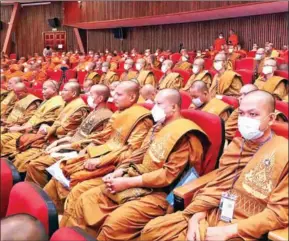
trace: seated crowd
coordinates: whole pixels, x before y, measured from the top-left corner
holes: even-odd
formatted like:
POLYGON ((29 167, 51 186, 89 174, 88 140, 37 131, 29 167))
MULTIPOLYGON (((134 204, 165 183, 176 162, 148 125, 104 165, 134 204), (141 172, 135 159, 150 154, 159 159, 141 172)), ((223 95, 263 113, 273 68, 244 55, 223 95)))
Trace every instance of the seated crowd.
MULTIPOLYGON (((249 240, 260 239, 270 231, 288 227, 288 140, 274 133, 273 126, 277 123, 288 122, 288 116, 275 109, 276 101, 288 103, 288 80, 274 74, 278 67, 276 57, 285 55, 286 49, 279 51, 275 50, 272 43, 267 42, 264 48, 252 47, 256 51, 255 80, 250 84, 244 84, 241 75, 234 71, 235 61, 247 56, 232 36, 227 44, 221 35, 213 48, 193 53, 182 48, 176 62, 171 52, 158 49, 153 55, 148 48, 142 55, 134 49, 129 53, 90 51, 85 55, 77 51, 59 54, 53 51, 51 56, 42 57, 37 54, 28 58, 21 57, 18 61, 10 59, 5 54, 1 67, 1 157, 8 157, 19 172, 25 176, 25 181, 34 183, 41 187, 53 201, 59 215, 60 227, 78 226, 99 240, 228 240, 232 239, 249 240), (197 123, 182 116, 185 93, 191 99, 188 110, 206 112, 219 117, 225 123, 224 134, 226 141, 217 171, 217 175, 195 194, 191 202, 184 210, 173 212, 167 195, 175 189, 180 179, 185 178, 189 170, 194 169, 196 180, 201 173, 203 161, 211 144, 210 137, 197 123), (49 78, 49 71, 56 71, 65 67, 78 73, 85 72, 84 82, 77 77, 62 81, 49 78), (237 100, 238 109, 227 103, 222 98, 228 96, 237 100), (41 96, 34 95, 31 86, 41 86, 41 96), (213 59, 212 69, 205 69, 205 59, 213 59), (52 170, 62 170, 63 177, 50 175, 52 170), (191 74, 186 83, 179 69, 191 74)), ((27 224, 27 231, 35 232, 35 228, 44 229, 32 218, 24 215, 17 217, 7 217, 1 221, 1 228, 7 230, 2 236, 7 240, 18 233, 15 225, 22 220, 27 224)), ((33 240, 37 237, 47 239, 43 233, 33 237, 27 236, 33 240)))

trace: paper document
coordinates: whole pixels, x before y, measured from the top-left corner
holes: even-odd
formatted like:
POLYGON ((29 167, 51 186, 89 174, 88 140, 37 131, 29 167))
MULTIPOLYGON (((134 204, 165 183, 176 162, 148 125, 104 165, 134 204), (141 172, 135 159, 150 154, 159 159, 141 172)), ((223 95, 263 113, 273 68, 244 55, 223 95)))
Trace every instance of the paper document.
POLYGON ((65 177, 60 167, 61 160, 62 161, 65 159, 62 159, 58 161, 54 164, 47 168, 46 169, 55 179, 61 183, 64 187, 69 188, 70 181, 65 177))

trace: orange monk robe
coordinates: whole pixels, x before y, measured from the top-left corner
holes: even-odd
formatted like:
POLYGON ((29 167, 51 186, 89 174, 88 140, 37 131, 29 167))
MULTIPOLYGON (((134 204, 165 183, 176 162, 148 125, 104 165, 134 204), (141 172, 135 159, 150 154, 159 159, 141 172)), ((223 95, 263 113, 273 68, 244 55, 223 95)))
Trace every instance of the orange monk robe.
POLYGON ((0 106, 1 116, 1 120, 2 118, 6 119, 14 107, 15 104, 17 100, 17 98, 14 91, 9 91, 9 92, 6 96, 1 102, 1 108, 0 106))
POLYGON ((33 71, 29 71, 27 72, 26 72, 20 77, 24 80, 30 82, 35 79, 35 72, 33 71))
POLYGON ((61 61, 62 60, 58 57, 56 56, 51 58, 51 62, 55 64, 56 65, 60 63, 61 61))
POLYGON ((185 86, 180 90, 188 91, 192 85, 196 80, 201 80, 206 83, 207 87, 210 88, 212 80, 211 74, 206 70, 201 71, 200 73, 196 74, 192 74, 188 81, 187 82, 185 86))
MULTIPOLYGON (((164 215, 168 206, 166 199, 168 189, 184 170, 185 167, 189 164, 197 169, 201 162, 203 153, 203 145, 206 138, 200 129, 193 123, 187 120, 181 119, 172 122, 158 131, 155 127, 151 129, 138 152, 139 156, 137 159, 140 163, 143 158, 142 164, 138 164, 129 162, 121 167, 128 171, 127 177, 142 176, 143 187, 137 188, 133 188, 120 192, 115 195, 119 200, 124 200, 119 203, 112 201, 113 195, 105 194, 103 187, 94 188, 82 194, 77 201, 72 214, 68 220, 64 219, 61 220, 61 226, 68 226, 77 225, 93 235, 99 240, 130 240, 138 236, 141 230, 148 221, 158 216, 164 215), (167 134, 174 130, 172 135, 167 134), (94 215, 87 214, 93 211, 94 215), (198 137, 194 134, 198 132, 198 137)), ((134 157, 131 161, 135 161, 134 157)))
POLYGON ((79 60, 79 56, 77 56, 74 54, 70 56, 69 61, 71 64, 77 63, 79 60))
POLYGON ((226 42, 225 38, 217 38, 214 43, 214 49, 217 51, 221 51, 222 48, 221 47, 226 44, 226 42))
POLYGON ((111 60, 110 65, 110 66, 109 70, 112 71, 116 71, 114 70, 118 69, 118 63, 113 61, 113 63, 111 60))
MULTIPOLYGON (((125 160, 131 157, 133 153, 139 149, 150 128, 152 125, 152 121, 148 118, 144 118, 137 123, 129 135, 128 139, 125 145, 120 149, 116 149, 107 154, 100 157, 100 161, 106 166, 110 164, 117 165, 121 163, 125 160)), ((97 187, 103 183, 101 177, 94 177, 80 182, 68 190, 64 186, 54 179, 53 179, 43 188, 46 192, 51 198, 56 206, 59 213, 63 213, 64 203, 67 196, 68 198, 67 203, 74 203, 82 193, 92 188, 93 187, 97 187)), ((109 143, 110 138, 102 138, 101 133, 96 133, 89 136, 90 139, 94 135, 94 140, 100 140, 100 144, 106 139, 105 143, 109 143)), ((113 133, 112 128, 113 123, 118 117, 121 113, 114 113, 112 118, 109 122, 110 126, 108 128, 110 129, 110 133, 113 133)), ((66 211, 65 209, 65 215, 64 219, 67 219, 67 215, 71 214, 70 205, 66 211)), ((108 137, 106 136, 108 131, 106 127, 103 132, 104 137, 108 137)), ((87 140, 81 141, 81 143, 87 142, 87 140)))
POLYGON ((104 73, 102 74, 99 82, 101 83, 99 84, 104 84, 108 86, 112 83, 119 80, 119 78, 117 74, 117 73, 114 72, 109 70, 107 73, 104 73))
POLYGON ((120 62, 118 61, 122 58, 118 55, 117 56, 113 56, 112 59, 113 62, 120 62))
POLYGON ((272 77, 266 80, 265 79, 264 77, 260 75, 257 79, 256 79, 254 84, 261 90, 264 90, 272 94, 276 97, 281 100, 286 96, 288 95, 288 80, 284 79, 283 77, 275 76, 272 77))
POLYGON ((13 64, 9 66, 9 69, 6 75, 6 76, 8 80, 13 77, 20 77, 24 74, 20 69, 20 68, 17 64, 13 64))
POLYGON ((40 70, 35 73, 35 78, 33 82, 36 84, 38 83, 42 83, 43 84, 48 78, 48 76, 46 72, 42 70, 40 70))
POLYGON ((195 195, 192 202, 185 210, 154 219, 143 229, 140 240, 186 240, 189 219, 196 213, 201 212, 206 212, 206 218, 201 221, 199 229, 202 233, 206 233, 206 226, 213 227, 218 227, 238 223, 238 236, 235 240, 243 240, 247 241, 261 239, 261 236, 266 234, 272 230, 288 227, 288 140, 282 137, 273 135, 272 139, 267 142, 261 147, 249 141, 245 143, 240 161, 240 163, 238 163, 242 142, 242 138, 235 138, 229 145, 221 158, 218 172, 214 180, 210 182, 195 195), (237 197, 235 204, 233 216, 231 223, 227 223, 220 220, 220 213, 219 206, 222 193, 227 192, 231 189, 233 181, 236 176, 238 177, 232 191, 237 197))
POLYGON ((239 42, 238 35, 237 34, 233 34, 229 36, 228 41, 229 42, 231 42, 233 46, 237 46, 239 42))
POLYGON ((45 62, 42 66, 42 70, 44 71, 48 71, 46 70, 52 71, 55 67, 56 65, 53 63, 46 62, 46 64, 45 62))
POLYGON ((171 72, 170 73, 164 74, 159 81, 157 89, 161 90, 166 88, 179 89, 182 87, 183 83, 183 79, 179 73, 171 72))
POLYGON ((188 71, 189 70, 192 68, 192 64, 187 61, 179 61, 179 62, 175 64, 174 69, 179 69, 188 71))
POLYGON ((239 93, 241 88, 243 84, 241 77, 238 73, 235 72, 230 70, 227 70, 222 74, 217 73, 214 77, 209 91, 211 96, 211 97, 215 97, 218 93, 218 95, 239 96, 239 93))
POLYGON ((286 95, 283 100, 284 102, 288 102, 288 95, 286 95))
MULTIPOLYGON (((3 88, 0 88, 0 101, 1 103, 3 99, 4 100, 7 96, 9 93, 9 91, 3 88)), ((1 87, 5 87, 2 85, 1 83, 1 87)))
POLYGON ((119 81, 125 81, 129 80, 134 79, 136 78, 138 73, 136 71, 130 70, 128 72, 126 71, 121 74, 119 81))
POLYGON ((230 54, 229 53, 227 59, 228 63, 227 61, 227 65, 226 69, 229 70, 234 70, 235 68, 235 61, 241 58, 241 55, 238 53, 234 52, 230 54))
POLYGON ((156 82, 157 82, 152 71, 142 69, 139 73, 138 71, 136 78, 141 87, 147 84, 152 84, 150 85, 156 86, 156 82))

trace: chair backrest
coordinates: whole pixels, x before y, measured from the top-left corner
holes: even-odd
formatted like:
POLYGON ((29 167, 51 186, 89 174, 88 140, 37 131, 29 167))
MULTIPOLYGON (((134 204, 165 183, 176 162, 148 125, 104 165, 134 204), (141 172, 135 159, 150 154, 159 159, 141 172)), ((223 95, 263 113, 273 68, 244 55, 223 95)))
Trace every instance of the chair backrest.
POLYGON ((87 102, 88 96, 85 94, 81 94, 80 96, 85 103, 88 104, 88 100, 87 102))
POLYGON ((235 109, 239 107, 239 102, 237 98, 231 96, 219 95, 217 96, 215 96, 231 106, 235 109))
POLYGON ((208 70, 212 77, 213 79, 214 77, 217 73, 217 71, 213 68, 212 68, 208 70))
POLYGON ((121 61, 120 63, 119 61, 119 65, 118 69, 124 69, 124 65, 125 61, 121 61))
POLYGON ((213 60, 209 58, 205 58, 204 61, 205 59, 204 66, 205 71, 206 70, 210 70, 213 66, 213 60))
POLYGON ((107 102, 107 108, 111 110, 112 112, 116 112, 118 109, 113 102, 107 102))
POLYGON ((77 74, 78 73, 74 70, 70 69, 66 71, 66 75, 67 79, 68 80, 72 78, 76 78, 77 74))
POLYGON ((273 73, 276 75, 284 78, 288 80, 289 80, 288 77, 288 71, 277 70, 273 73))
POLYGON ((180 91, 182 104, 181 105, 181 109, 188 109, 192 103, 192 99, 190 95, 185 91, 180 91))
POLYGON ((152 109, 154 106, 154 104, 148 103, 141 103, 137 104, 149 110, 153 110, 152 109))
POLYGON ((164 74, 161 70, 157 69, 153 69, 152 72, 153 70, 154 75, 157 80, 158 82, 164 74))
POLYGON ((59 229, 51 236, 50 241, 90 241, 95 241, 95 238, 87 233, 85 231, 78 227, 64 227, 59 229))
POLYGON ((59 82, 61 78, 62 74, 62 71, 60 70, 53 71, 51 70, 47 70, 46 72, 49 78, 59 82))
POLYGON ((77 72, 77 78, 80 85, 83 86, 84 80, 87 73, 87 71, 81 71, 83 70, 77 72))
POLYGON ((17 57, 16 53, 11 53, 9 56, 10 59, 17 59, 17 57))
POLYGON ((275 59, 277 63, 277 67, 278 66, 282 64, 286 63, 284 58, 279 57, 275 58, 275 59))
POLYGON ((281 112, 288 118, 289 118, 289 114, 288 111, 289 113, 288 107, 289 109, 289 105, 288 103, 283 101, 278 101, 277 99, 276 104, 276 110, 280 111, 281 112))
POLYGON ((235 71, 239 74, 240 74, 244 85, 248 84, 252 84, 254 73, 252 70, 244 69, 239 69, 235 71))
POLYGON ((255 62, 254 58, 250 58, 248 57, 246 58, 240 59, 235 61, 235 70, 244 69, 250 70, 254 71, 255 63, 255 62))
POLYGON ((124 71, 125 73, 125 70, 123 69, 116 69, 115 71, 118 76, 120 77, 121 76, 124 71))
POLYGON ((21 178, 19 173, 16 169, 13 164, 9 162, 6 158, 1 158, 1 171, 0 169, 1 175, 1 181, 0 185, 1 189, 1 209, 0 218, 1 218, 5 217, 7 210, 9 199, 10 192, 14 184, 21 181, 21 178))
POLYGON ((250 51, 247 53, 247 57, 254 58, 255 58, 256 52, 257 51, 250 51))
POLYGON ((218 116, 213 114, 201 111, 195 110, 182 110, 181 112, 183 117, 191 120, 201 127, 208 137, 211 143, 206 155, 205 159, 202 165, 202 171, 198 174, 202 175, 206 174, 212 171, 217 168, 219 163, 219 159, 223 152, 225 137, 224 121, 218 116))
POLYGON ((173 53, 170 57, 170 58, 173 62, 174 64, 179 61, 182 55, 179 53, 173 53))
POLYGON ((188 71, 187 71, 180 69, 174 69, 173 71, 180 74, 183 79, 182 87, 183 86, 185 86, 187 82, 191 75, 192 74, 188 71))
POLYGON ((46 193, 38 186, 33 183, 27 182, 20 182, 13 186, 10 195, 9 202, 7 211, 6 216, 15 214, 24 213, 31 215, 38 219, 44 226, 48 235, 51 236, 58 228, 58 215, 55 207, 53 203, 46 193))

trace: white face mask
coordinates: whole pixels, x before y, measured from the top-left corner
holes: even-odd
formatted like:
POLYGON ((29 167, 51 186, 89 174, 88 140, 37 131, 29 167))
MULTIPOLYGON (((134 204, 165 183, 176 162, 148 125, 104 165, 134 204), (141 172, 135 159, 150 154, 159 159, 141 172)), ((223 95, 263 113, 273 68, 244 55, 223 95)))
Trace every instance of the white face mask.
POLYGON ((39 60, 36 62, 40 64, 40 63, 43 61, 39 60))
POLYGON ((133 53, 130 55, 134 57, 136 55, 133 53))
POLYGON ((200 68, 197 66, 193 66, 192 71, 194 74, 200 73, 199 72, 200 68))
POLYGON ((262 135, 263 137, 264 132, 259 130, 261 123, 261 121, 247 117, 238 117, 238 129, 243 138, 247 140, 254 140, 260 138, 262 135))
POLYGON ((102 69, 102 72, 106 73, 108 69, 108 67, 102 67, 101 71, 102 69))
POLYGON ((219 62, 214 63, 214 68, 218 71, 220 71, 223 67, 222 62, 218 61, 219 62))
POLYGON ((166 73, 168 69, 166 65, 162 65, 161 70, 163 73, 166 73))
POLYGON ((124 54, 123 57, 126 58, 129 56, 126 54, 124 54))
POLYGON ((192 99, 192 103, 197 107, 199 107, 203 105, 203 102, 201 101, 199 97, 198 98, 194 98, 192 99))
POLYGON ((1 73, 4 72, 2 68, 0 71, 1 73))
POLYGON ((136 63, 135 68, 136 66, 136 70, 140 71, 142 69, 142 65, 140 63, 136 63))
POLYGON ((148 54, 146 51, 145 56, 149 56, 149 52, 148 54))
POLYGON ((124 69, 127 70, 130 68, 129 64, 124 64, 124 69))
POLYGON ((220 35, 219 38, 222 39, 224 37, 220 35))
POLYGON ((163 123, 165 121, 166 117, 165 111, 156 104, 155 104, 151 111, 153 118, 155 122, 163 123))
POLYGON ((262 70, 263 74, 267 75, 268 74, 272 74, 273 72, 273 67, 271 66, 265 66, 265 68, 264 66, 262 70))
POLYGON ((85 67, 85 70, 88 71, 89 71, 89 67, 85 67))
POLYGON ((232 49, 228 49, 229 54, 230 53, 233 53, 234 50, 232 49))
POLYGON ((256 60, 261 60, 262 59, 262 55, 260 54, 256 54, 255 57, 256 60))
POLYGON ((197 56, 200 57, 201 55, 201 53, 197 53, 197 56))
POLYGON ((164 60, 165 59, 161 58, 158 60, 162 63, 164 60))
POLYGON ((94 109, 96 107, 96 103, 95 105, 94 100, 92 96, 90 94, 87 99, 87 102, 90 108, 94 109))
POLYGON ((62 64, 66 64, 66 61, 62 61, 62 64))
POLYGON ((155 53, 155 56, 158 56, 158 53, 155 53))
POLYGON ((108 49, 107 51, 106 49, 105 53, 109 53, 108 49))
POLYGON ((24 71, 25 73, 28 72, 28 68, 24 68, 24 71))
POLYGON ((187 60, 187 57, 183 56, 182 56, 181 60, 184 62, 188 61, 187 60))

